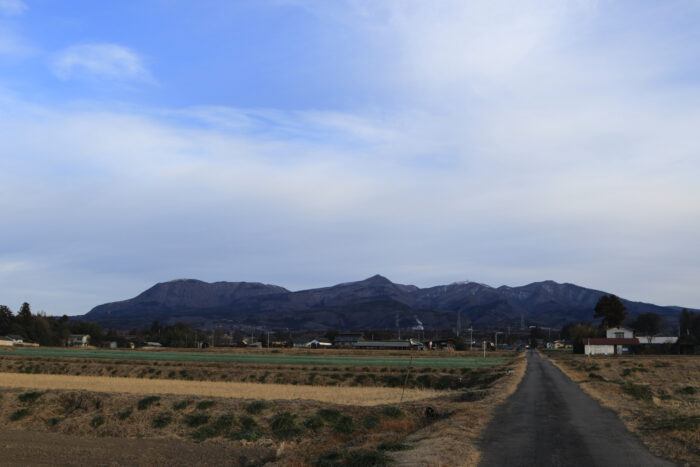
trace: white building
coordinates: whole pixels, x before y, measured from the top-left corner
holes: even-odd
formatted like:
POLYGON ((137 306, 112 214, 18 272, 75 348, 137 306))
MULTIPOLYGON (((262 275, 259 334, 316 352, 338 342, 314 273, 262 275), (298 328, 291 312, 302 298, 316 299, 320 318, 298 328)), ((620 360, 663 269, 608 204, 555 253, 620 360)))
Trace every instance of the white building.
POLYGON ((621 327, 611 328, 607 329, 606 334, 606 338, 634 338, 634 333, 632 329, 621 327))
POLYGON ((610 355, 621 354, 628 351, 630 346, 639 344, 638 340, 634 338, 584 338, 584 353, 587 355, 610 355))
POLYGON ((77 346, 86 347, 89 345, 90 335, 70 335, 70 336, 67 341, 67 345, 70 346, 77 346))

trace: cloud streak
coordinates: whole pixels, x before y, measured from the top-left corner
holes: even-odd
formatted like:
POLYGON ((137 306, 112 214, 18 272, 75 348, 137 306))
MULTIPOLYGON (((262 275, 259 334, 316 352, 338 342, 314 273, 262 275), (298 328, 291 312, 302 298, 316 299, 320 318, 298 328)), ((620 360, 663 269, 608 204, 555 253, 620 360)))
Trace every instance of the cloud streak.
POLYGON ((82 44, 70 46, 55 54, 51 62, 51 70, 59 78, 64 80, 73 79, 81 79, 94 80, 105 79, 119 81, 132 81, 148 83, 153 83, 154 79, 144 65, 141 57, 131 50, 118 44, 102 43, 82 44))

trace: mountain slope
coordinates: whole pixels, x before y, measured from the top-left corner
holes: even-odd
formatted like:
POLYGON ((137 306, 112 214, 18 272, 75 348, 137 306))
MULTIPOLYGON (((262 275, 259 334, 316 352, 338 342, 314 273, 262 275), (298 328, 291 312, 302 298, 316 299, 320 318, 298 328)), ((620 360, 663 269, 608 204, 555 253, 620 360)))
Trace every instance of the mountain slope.
MULTIPOLYGON (((343 283, 328 287, 292 292, 279 286, 244 282, 224 282, 208 283, 196 280, 178 280, 158 284, 132 299, 98 306, 82 317, 110 327, 123 328, 148 326, 154 319, 162 322, 189 321, 196 325, 230 324, 252 324, 275 328, 304 329, 357 329, 362 328, 385 329, 394 328, 398 316, 401 327, 413 327, 419 319, 428 328, 455 327, 458 312, 464 326, 515 325, 522 323, 556 327, 572 321, 592 321, 594 304, 607 293, 570 284, 562 284, 551 281, 537 282, 519 287, 504 286, 496 288, 473 282, 456 283, 422 289, 411 285, 396 284, 378 274, 362 281, 343 283)), ((673 321, 678 314, 678 309, 623 300, 631 316, 653 311, 673 321)))

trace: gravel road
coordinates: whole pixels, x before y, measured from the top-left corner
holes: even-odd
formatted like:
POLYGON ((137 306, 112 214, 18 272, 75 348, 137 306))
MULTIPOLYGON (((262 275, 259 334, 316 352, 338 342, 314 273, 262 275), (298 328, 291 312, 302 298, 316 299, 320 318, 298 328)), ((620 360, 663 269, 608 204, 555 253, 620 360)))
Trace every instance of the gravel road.
POLYGON ((629 432, 614 412, 602 406, 583 392, 579 387, 549 361, 530 350, 528 357, 527 371, 518 389, 496 413, 495 417, 486 429, 481 446, 483 456, 480 466, 670 466, 674 464, 653 456, 636 436, 629 432))

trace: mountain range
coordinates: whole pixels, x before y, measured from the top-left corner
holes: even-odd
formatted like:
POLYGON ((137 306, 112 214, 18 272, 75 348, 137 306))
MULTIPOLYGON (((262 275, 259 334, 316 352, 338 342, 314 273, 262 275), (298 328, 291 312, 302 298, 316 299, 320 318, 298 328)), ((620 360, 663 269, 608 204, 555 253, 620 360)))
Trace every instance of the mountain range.
MULTIPOLYGON (((164 324, 184 321, 199 327, 252 325, 272 329, 307 330, 396 329, 397 319, 401 328, 411 328, 421 323, 427 329, 444 329, 456 327, 459 318, 462 328, 531 325, 559 327, 569 322, 592 321, 594 308, 600 297, 609 293, 571 284, 546 281, 515 287, 502 286, 497 288, 474 282, 461 282, 425 288, 394 283, 382 276, 376 275, 365 280, 309 290, 291 291, 279 286, 252 282, 219 282, 209 283, 192 279, 181 279, 157 284, 132 299, 99 305, 86 314, 75 318, 95 321, 108 328, 127 329, 148 327, 155 319, 164 324)), ((679 309, 622 299, 631 318, 641 313, 656 312, 672 324, 677 320, 679 309)))

